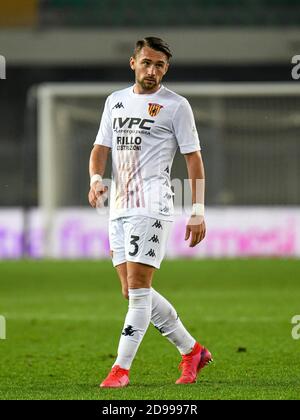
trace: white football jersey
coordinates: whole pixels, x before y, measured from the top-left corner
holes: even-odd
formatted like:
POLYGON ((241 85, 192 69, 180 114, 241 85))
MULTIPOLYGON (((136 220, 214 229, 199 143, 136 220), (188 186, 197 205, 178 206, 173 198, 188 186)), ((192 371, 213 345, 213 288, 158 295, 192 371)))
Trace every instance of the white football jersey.
POLYGON ((201 150, 192 110, 189 103, 185 98, 162 86, 158 91, 152 94, 135 94, 132 86, 125 89, 114 92, 107 98, 95 144, 109 147, 112 151, 112 182, 110 200, 110 220, 125 216, 140 215, 159 218, 163 220, 173 220, 173 202, 170 177, 172 163, 178 146, 182 154, 201 150))

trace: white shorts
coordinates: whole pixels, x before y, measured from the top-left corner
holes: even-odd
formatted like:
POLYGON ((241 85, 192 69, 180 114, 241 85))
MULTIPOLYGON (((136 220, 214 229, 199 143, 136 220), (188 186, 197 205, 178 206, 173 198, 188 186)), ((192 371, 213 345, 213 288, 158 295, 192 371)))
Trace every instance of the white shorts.
POLYGON ((127 261, 133 262, 137 262, 149 265, 159 269, 165 254, 172 222, 143 216, 127 216, 109 221, 109 239, 113 265, 116 266, 127 261))

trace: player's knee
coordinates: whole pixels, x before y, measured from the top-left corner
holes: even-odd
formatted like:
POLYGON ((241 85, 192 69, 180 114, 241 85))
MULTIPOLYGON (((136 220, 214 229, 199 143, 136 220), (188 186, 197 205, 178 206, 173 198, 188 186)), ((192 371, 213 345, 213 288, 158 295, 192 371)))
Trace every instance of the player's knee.
POLYGON ((149 286, 149 279, 146 273, 131 273, 127 275, 127 282, 129 286, 129 288, 148 288, 149 286))

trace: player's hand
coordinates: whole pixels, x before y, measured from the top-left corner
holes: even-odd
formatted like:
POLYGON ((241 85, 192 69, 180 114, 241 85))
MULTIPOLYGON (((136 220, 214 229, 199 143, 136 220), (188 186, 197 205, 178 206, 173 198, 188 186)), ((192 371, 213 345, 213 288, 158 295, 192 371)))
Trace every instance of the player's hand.
POLYGON ((93 183, 91 187, 88 195, 88 199, 90 204, 93 208, 103 207, 104 203, 107 198, 107 194, 108 188, 107 186, 104 186, 102 182, 96 181, 97 182, 93 183))
POLYGON ((201 242, 204 238, 206 233, 206 228, 205 221, 203 217, 204 216, 191 216, 187 225, 186 228, 185 240, 188 240, 191 236, 189 247, 194 247, 201 242))

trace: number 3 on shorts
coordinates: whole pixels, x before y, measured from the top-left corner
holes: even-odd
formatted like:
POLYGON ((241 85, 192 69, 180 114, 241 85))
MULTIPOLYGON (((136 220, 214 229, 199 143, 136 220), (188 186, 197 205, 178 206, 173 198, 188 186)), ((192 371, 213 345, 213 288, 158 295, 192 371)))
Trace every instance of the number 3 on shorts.
POLYGON ((139 247, 138 246, 137 242, 140 238, 139 236, 131 235, 131 239, 132 239, 130 243, 130 244, 134 246, 134 250, 133 252, 129 252, 130 257, 131 256, 135 256, 138 252, 139 247))

